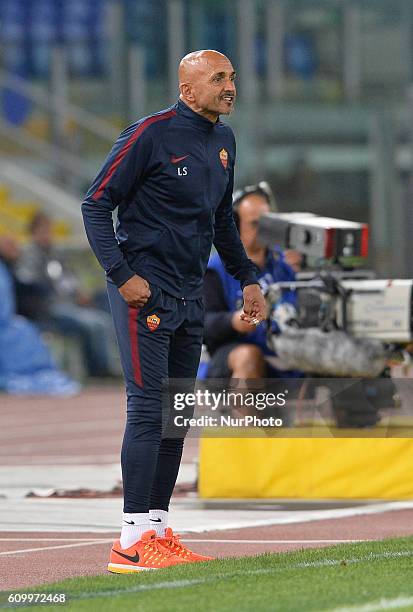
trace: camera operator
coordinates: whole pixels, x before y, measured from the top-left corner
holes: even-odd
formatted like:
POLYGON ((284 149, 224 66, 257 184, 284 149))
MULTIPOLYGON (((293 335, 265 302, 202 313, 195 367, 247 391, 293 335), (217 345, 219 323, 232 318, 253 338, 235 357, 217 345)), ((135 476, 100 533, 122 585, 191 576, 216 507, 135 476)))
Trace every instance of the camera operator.
MULTIPOLYGON (((266 345, 266 325, 264 321, 251 331, 251 326, 240 319, 242 308, 242 293, 237 282, 226 271, 218 255, 214 254, 210 259, 204 282, 205 305, 206 309, 204 339, 211 357, 208 365, 207 378, 223 378, 248 379, 282 377, 298 374, 281 370, 275 354, 266 345)), ((259 283, 264 291, 273 282, 294 280, 295 276, 294 269, 285 261, 289 257, 297 270, 300 263, 300 255, 293 250, 285 254, 279 248, 268 249, 259 242, 257 236, 258 220, 261 215, 269 212, 273 204, 273 196, 268 185, 263 182, 234 193, 233 204, 234 217, 243 243, 248 256, 257 266, 259 283)), ((295 292, 285 291, 282 299, 277 306, 281 320, 295 317, 295 292)))

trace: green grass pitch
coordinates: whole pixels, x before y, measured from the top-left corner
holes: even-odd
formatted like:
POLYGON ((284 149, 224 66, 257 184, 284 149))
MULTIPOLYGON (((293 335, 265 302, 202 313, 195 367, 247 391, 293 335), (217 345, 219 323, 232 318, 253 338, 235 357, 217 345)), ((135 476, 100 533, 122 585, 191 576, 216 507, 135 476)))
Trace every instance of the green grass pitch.
MULTIPOLYGON (((337 611, 372 612, 385 609, 413 610, 413 537, 342 545, 319 549, 308 549, 287 553, 262 555, 251 557, 222 559, 206 563, 184 565, 159 571, 144 572, 134 575, 105 575, 72 579, 23 591, 40 593, 66 593, 68 601, 65 605, 38 606, 42 609, 87 611, 180 612, 188 611, 203 612, 223 612, 227 611, 248 612, 275 611, 286 612, 337 611)), ((6 591, 0 594, 0 608, 9 607, 6 591)))

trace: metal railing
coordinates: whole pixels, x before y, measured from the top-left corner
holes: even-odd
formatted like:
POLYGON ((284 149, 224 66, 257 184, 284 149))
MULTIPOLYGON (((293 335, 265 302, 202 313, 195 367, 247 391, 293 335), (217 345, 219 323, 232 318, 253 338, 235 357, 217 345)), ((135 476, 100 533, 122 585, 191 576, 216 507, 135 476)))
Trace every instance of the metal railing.
POLYGON ((37 159, 40 157, 51 164, 50 171, 51 169, 50 179, 55 174, 55 179, 65 182, 64 177, 74 177, 78 179, 82 182, 89 181, 94 173, 92 169, 75 155, 66 151, 61 148, 30 134, 27 130, 21 127, 11 125, 0 118, 0 134, 9 140, 15 142, 19 149, 34 153, 37 159))
POLYGON ((62 219, 66 220, 70 224, 72 231, 70 242, 79 246, 84 245, 86 241, 81 214, 80 204, 80 200, 50 182, 38 176, 20 165, 3 159, 0 168, 0 181, 10 186, 18 193, 22 194, 30 200, 35 200, 41 203, 43 209, 47 211, 53 218, 57 215, 62 219))
MULTIPOLYGON (((29 82, 21 77, 0 69, 0 90, 12 92, 26 99, 37 107, 33 115, 40 115, 45 118, 46 130, 44 137, 33 134, 27 126, 18 126, 0 118, 0 133, 12 143, 16 152, 30 152, 36 160, 39 156, 48 163, 51 178, 64 184, 75 191, 83 190, 85 184, 93 178, 96 170, 94 163, 89 160, 91 156, 83 155, 82 142, 92 141, 92 150, 98 145, 105 150, 109 149, 120 132, 113 125, 77 105, 70 103, 62 93, 66 88, 52 82, 50 89, 29 82), (70 126, 70 136, 66 138, 67 126, 70 126)), ((61 63, 61 57, 56 53, 55 63, 61 63)))
POLYGON ((13 91, 27 98, 52 113, 59 106, 59 113, 63 115, 64 119, 73 121, 85 130, 110 143, 117 138, 119 132, 111 124, 79 106, 69 102, 64 98, 53 93, 45 91, 45 88, 30 82, 18 76, 4 70, 0 69, 0 86, 13 91))

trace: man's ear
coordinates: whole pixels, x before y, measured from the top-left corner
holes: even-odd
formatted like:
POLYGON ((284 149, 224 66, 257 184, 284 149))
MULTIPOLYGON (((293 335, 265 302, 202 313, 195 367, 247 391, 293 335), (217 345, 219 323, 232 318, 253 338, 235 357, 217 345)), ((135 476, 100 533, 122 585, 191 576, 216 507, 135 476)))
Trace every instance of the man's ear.
POLYGON ((182 83, 180 86, 180 90, 181 98, 190 102, 194 102, 195 98, 193 93, 192 91, 192 87, 190 83, 182 83))

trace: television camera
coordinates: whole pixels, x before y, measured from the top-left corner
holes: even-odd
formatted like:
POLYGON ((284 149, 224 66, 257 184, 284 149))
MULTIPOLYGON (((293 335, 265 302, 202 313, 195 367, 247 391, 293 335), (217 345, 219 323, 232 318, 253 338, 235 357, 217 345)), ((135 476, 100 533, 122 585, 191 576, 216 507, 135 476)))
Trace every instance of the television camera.
MULTIPOLYGON (((276 244, 283 248, 297 250, 303 255, 303 270, 297 274, 295 282, 279 282, 269 286, 266 296, 269 307, 268 343, 289 370, 301 370, 308 375, 330 378, 361 378, 364 401, 366 393, 373 404, 370 418, 349 420, 347 411, 343 423, 347 425, 371 425, 378 421, 377 408, 399 405, 399 398, 390 376, 389 363, 390 359, 407 360, 409 355, 406 349, 413 337, 412 304, 413 279, 378 279, 373 271, 365 268, 368 255, 368 225, 306 213, 268 213, 259 220, 258 234, 261 242, 271 248, 276 244), (298 307, 294 313, 277 307, 283 290, 296 290, 298 307), (277 332, 274 332, 273 321, 277 323, 277 332)), ((347 403, 352 405, 355 413, 361 404, 347 394, 347 403)), ((346 401, 342 393, 337 403, 346 401)))

